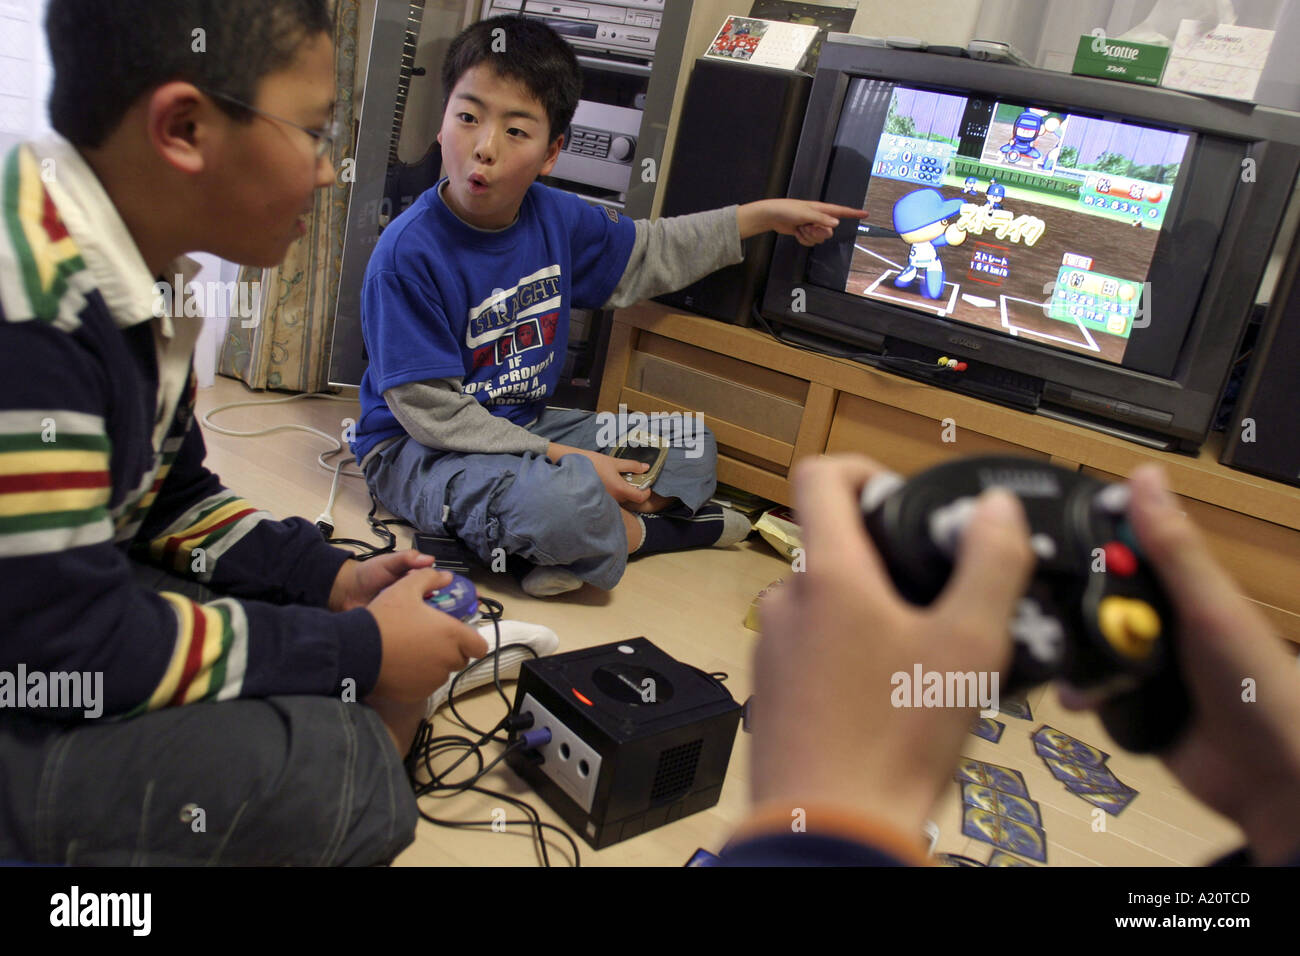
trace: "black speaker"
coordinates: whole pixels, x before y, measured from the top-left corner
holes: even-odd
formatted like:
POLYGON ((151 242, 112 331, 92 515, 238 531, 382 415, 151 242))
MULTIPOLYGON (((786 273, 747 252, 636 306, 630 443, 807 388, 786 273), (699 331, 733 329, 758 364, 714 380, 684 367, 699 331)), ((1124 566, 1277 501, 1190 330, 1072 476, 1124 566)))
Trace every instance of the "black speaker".
MULTIPOLYGON (((785 197, 812 81, 808 74, 701 57, 694 67, 679 120, 676 142, 660 215, 670 217, 768 198, 785 197)), ((717 271, 681 290, 658 297, 659 302, 740 325, 749 325, 752 306, 761 293, 774 245, 774 234, 770 232, 746 240, 744 261, 717 271)))
POLYGON ((1300 421, 1300 242, 1299 238, 1294 244, 1279 280, 1260 332, 1253 359, 1232 417, 1221 462, 1235 468, 1294 485, 1300 486, 1300 443, 1295 436, 1300 421))

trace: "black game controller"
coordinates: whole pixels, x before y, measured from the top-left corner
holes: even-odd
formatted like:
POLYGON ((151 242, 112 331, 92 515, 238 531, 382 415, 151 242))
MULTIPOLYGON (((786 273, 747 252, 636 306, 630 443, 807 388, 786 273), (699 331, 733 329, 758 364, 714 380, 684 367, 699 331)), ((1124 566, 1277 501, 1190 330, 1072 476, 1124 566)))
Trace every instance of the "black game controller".
POLYGON ((1030 459, 989 455, 941 464, 906 480, 895 474, 880 474, 865 487, 861 501, 867 527, 901 595, 917 605, 928 605, 941 593, 952 571, 962 533, 983 490, 998 485, 1018 495, 1028 520, 1038 567, 1010 625, 1016 650, 1003 692, 1011 694, 1054 679, 1106 697, 1098 712, 1109 733, 1123 748, 1140 753, 1163 750, 1173 744, 1190 720, 1192 704, 1178 673, 1176 616, 1152 568, 1142 554, 1127 516, 1129 488, 1030 459))

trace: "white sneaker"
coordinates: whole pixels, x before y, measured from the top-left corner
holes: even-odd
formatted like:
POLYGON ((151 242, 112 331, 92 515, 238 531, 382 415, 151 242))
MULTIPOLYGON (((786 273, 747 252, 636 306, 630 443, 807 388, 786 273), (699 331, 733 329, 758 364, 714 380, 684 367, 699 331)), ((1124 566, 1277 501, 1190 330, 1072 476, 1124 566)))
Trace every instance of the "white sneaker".
MULTIPOLYGON (((517 678, 522 662, 535 656, 529 650, 535 651, 537 656, 546 656, 554 653, 559 647, 558 637, 554 631, 544 626, 520 621, 504 620, 499 622, 501 647, 498 669, 501 680, 517 678)), ((457 683, 456 690, 459 695, 493 681, 493 667, 490 661, 473 668, 457 683)), ((452 682, 458 674, 454 673, 428 700, 426 719, 431 719, 435 711, 447 701, 452 682)), ((478 631, 487 643, 491 652, 495 647, 496 635, 491 621, 478 625, 478 631)))
POLYGON ((535 597, 549 597, 569 592, 581 588, 584 582, 566 567, 560 566, 537 566, 527 573, 521 581, 521 586, 525 593, 535 597))

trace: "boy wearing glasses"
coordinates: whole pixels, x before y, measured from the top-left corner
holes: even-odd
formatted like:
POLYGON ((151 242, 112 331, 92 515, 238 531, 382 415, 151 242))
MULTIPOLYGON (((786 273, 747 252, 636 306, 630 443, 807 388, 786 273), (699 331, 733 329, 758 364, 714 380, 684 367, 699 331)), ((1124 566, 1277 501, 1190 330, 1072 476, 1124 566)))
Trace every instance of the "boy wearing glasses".
POLYGON ((0 179, 0 618, 0 755, 0 859, 68 863, 371 864, 390 860, 412 840, 417 811, 401 762, 431 693, 487 646, 478 633, 428 606, 423 597, 450 579, 414 551, 360 563, 326 544, 305 519, 277 521, 227 490, 205 466, 203 437, 193 419, 192 351, 200 320, 154 312, 156 280, 198 271, 183 253, 199 249, 248 266, 274 266, 301 235, 317 189, 333 183, 330 124, 336 70, 327 0, 49 0, 47 26, 55 77, 49 112, 57 135, 10 151, 0 179))

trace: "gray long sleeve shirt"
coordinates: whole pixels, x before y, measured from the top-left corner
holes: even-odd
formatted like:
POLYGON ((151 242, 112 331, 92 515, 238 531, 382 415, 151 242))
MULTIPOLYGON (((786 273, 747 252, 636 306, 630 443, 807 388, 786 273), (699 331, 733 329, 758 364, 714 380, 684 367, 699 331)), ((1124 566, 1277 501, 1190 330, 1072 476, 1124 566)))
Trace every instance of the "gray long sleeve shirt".
MULTIPOLYGON (((685 286, 718 269, 738 262, 743 258, 738 221, 738 207, 734 206, 667 219, 634 221, 635 239, 626 269, 604 308, 620 308, 685 286)), ((399 385, 384 392, 384 397, 395 418, 412 438, 429 448, 464 453, 547 454, 548 440, 492 413, 471 395, 463 394, 459 378, 441 378, 399 385)), ((385 442, 372 451, 371 455, 392 442, 385 442)))

